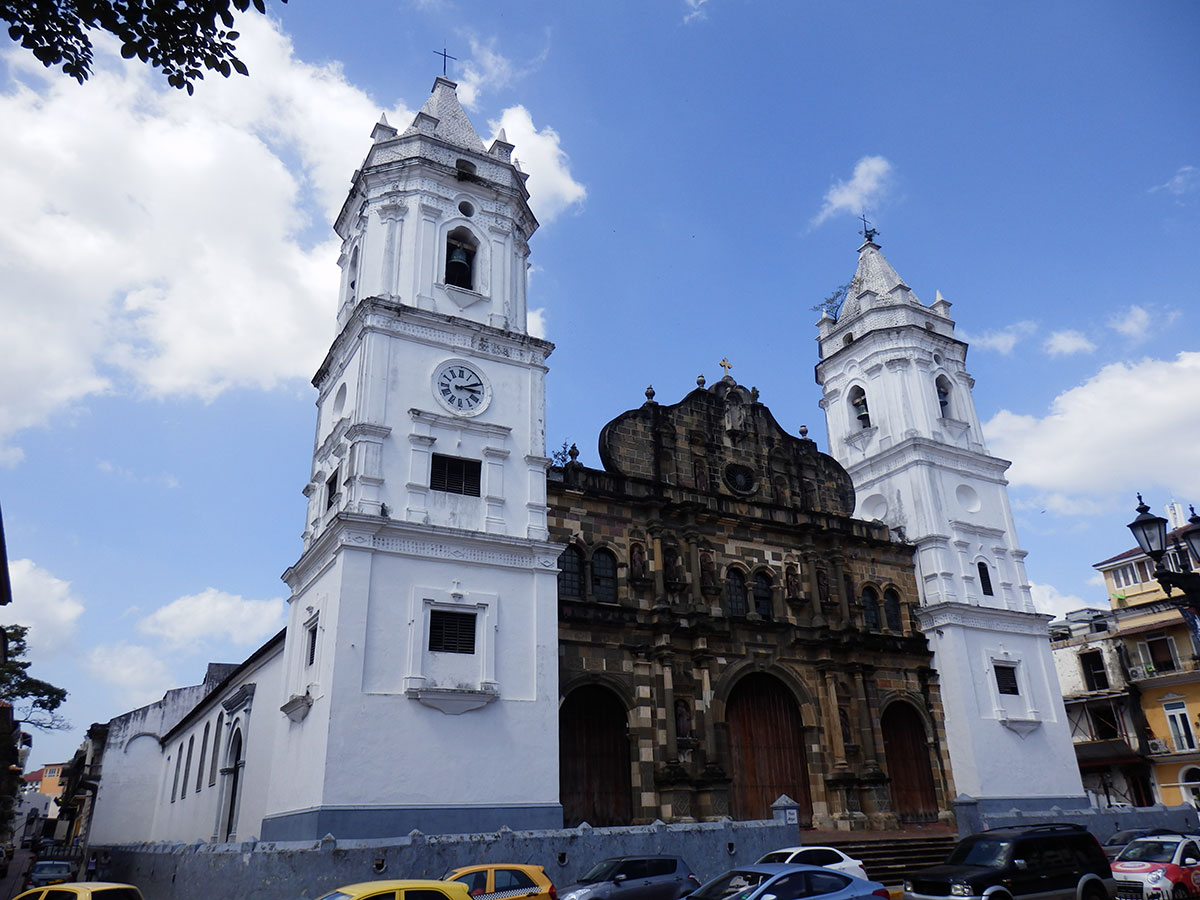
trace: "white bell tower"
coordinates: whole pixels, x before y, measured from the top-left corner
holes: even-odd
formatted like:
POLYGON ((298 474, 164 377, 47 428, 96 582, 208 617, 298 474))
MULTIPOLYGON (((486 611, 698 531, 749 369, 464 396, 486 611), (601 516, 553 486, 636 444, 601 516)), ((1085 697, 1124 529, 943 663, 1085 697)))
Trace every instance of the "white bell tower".
POLYGON ((836 317, 827 310, 818 322, 820 362, 816 365, 832 455, 849 471, 857 492, 856 516, 884 521, 898 538, 913 543, 922 606, 918 615, 940 673, 948 748, 957 792, 979 800, 979 811, 1084 806, 1086 802, 1048 640, 1047 624, 1052 617, 1035 612, 1003 476, 1011 463, 988 454, 971 392, 974 382, 965 367, 967 345, 955 336, 948 303, 941 294, 926 308, 882 255, 868 228, 855 275, 836 317))
POLYGON ((457 101, 454 83, 438 77, 429 100, 403 133, 381 120, 335 225, 343 243, 336 337, 315 378, 318 413, 302 556, 283 576, 291 589, 282 710, 289 719, 276 749, 262 840, 402 836, 415 828, 430 833, 562 826, 558 800, 557 547, 547 541, 544 381, 552 345, 526 333, 527 242, 537 227, 521 173, 502 134, 486 149, 457 101))

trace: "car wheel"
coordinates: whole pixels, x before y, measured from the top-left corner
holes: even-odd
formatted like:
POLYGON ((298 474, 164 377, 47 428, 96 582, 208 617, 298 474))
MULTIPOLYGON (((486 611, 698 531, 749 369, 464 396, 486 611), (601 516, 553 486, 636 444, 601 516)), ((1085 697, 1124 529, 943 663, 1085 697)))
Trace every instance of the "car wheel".
POLYGON ((1185 900, 1192 895, 1186 885, 1182 884, 1176 884, 1172 891, 1172 900, 1185 900))

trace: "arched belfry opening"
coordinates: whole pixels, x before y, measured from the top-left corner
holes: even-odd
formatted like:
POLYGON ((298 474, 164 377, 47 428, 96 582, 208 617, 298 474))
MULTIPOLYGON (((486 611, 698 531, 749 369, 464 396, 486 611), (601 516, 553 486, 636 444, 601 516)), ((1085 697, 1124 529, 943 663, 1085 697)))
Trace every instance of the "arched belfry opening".
POLYGON ((445 284, 469 290, 475 290, 475 263, 478 247, 478 243, 468 228, 461 226, 450 231, 447 236, 446 251, 445 284))
POLYGON ((893 810, 902 823, 917 823, 936 822, 938 814, 937 798, 925 724, 917 710, 908 702, 894 702, 887 707, 880 720, 888 775, 891 780, 890 785, 893 810))
POLYGON ((950 382, 945 375, 939 375, 935 381, 935 386, 939 407, 939 416, 943 418, 953 418, 952 390, 950 382))
POLYGON ((563 810, 564 827, 572 827, 586 821, 593 826, 628 825, 632 819, 632 761, 626 707, 615 693, 604 685, 589 684, 570 690, 559 709, 560 799, 563 810))
POLYGON ((768 819, 772 817, 771 804, 784 793, 799 804, 800 825, 811 825, 812 809, 801 711, 791 691, 775 676, 765 673, 753 673, 744 677, 733 687, 726 705, 729 745, 729 773, 732 779, 730 802, 731 816, 736 820, 768 819))
POLYGON ((853 418, 857 420, 861 428, 865 429, 871 427, 870 415, 865 390, 860 386, 856 385, 850 390, 848 398, 853 418))

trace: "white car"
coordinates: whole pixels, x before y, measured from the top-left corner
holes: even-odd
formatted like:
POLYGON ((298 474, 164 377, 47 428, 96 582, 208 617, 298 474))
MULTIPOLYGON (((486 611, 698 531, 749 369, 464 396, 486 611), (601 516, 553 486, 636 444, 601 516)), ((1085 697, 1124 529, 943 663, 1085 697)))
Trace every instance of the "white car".
POLYGON ((868 877, 861 861, 850 857, 836 848, 824 846, 804 846, 785 848, 770 852, 759 859, 757 863, 798 863, 820 866, 842 872, 849 875, 864 879, 868 877))

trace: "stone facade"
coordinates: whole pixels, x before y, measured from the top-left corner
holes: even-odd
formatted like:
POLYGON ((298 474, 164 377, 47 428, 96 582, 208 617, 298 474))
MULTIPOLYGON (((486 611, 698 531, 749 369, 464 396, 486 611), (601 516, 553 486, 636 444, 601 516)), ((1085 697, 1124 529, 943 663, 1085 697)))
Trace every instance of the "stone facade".
POLYGON ((572 461, 550 472, 550 539, 569 546, 560 561, 559 612, 562 801, 567 822, 589 816, 674 821, 729 815, 736 819, 763 818, 780 792, 798 801, 800 825, 850 829, 947 818, 954 791, 944 744, 939 682, 910 611, 917 601, 911 546, 891 539, 887 527, 851 518, 855 490, 845 470, 810 440, 787 435, 757 396, 727 375, 709 389, 702 385, 674 406, 649 401, 609 422, 599 437, 603 472, 572 461), (573 760, 571 753, 598 756, 597 744, 621 754, 621 740, 573 740, 572 696, 586 689, 589 704, 605 700, 598 687, 620 702, 626 716, 631 805, 589 806, 587 780, 606 770, 603 759, 573 760))

